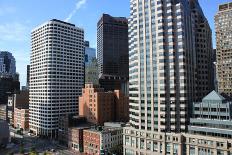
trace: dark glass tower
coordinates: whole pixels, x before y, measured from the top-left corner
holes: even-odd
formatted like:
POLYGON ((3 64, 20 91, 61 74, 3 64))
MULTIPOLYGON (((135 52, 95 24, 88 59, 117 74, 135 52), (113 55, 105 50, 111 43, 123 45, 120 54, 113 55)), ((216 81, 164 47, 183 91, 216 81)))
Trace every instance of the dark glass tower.
POLYGON ((99 21, 98 20, 97 29, 97 54, 100 74, 114 75, 117 76, 128 77, 129 75, 128 70, 129 72, 128 51, 128 20, 124 17, 113 17, 107 14, 103 14, 99 21))

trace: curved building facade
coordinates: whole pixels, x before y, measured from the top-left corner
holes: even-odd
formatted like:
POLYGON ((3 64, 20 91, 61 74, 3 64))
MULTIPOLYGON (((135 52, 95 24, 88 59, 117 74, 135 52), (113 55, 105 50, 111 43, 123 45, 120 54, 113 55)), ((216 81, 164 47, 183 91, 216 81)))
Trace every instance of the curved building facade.
POLYGON ((77 113, 78 109, 78 96, 81 95, 81 89, 84 85, 84 31, 72 24, 54 19, 41 25, 33 30, 31 34, 32 42, 31 46, 32 54, 31 52, 30 73, 30 91, 29 100, 30 118, 29 123, 31 131, 38 135, 53 137, 57 135, 59 117, 65 114, 70 114, 77 113))

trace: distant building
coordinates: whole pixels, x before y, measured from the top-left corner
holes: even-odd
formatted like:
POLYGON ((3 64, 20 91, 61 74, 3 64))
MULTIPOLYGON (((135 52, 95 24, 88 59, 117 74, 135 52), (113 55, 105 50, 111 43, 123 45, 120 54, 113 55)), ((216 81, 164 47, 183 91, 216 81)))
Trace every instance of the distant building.
POLYGON ((87 64, 91 63, 92 59, 96 58, 96 49, 95 48, 91 48, 89 45, 89 41, 85 41, 84 45, 85 43, 85 65, 89 65, 87 64))
POLYGON ((126 95, 129 96, 128 91, 129 93, 129 83, 128 78, 119 76, 113 75, 100 74, 99 77, 99 83, 102 88, 104 88, 105 91, 109 91, 120 90, 126 95))
POLYGON ((0 150, 2 147, 6 147, 8 143, 10 140, 10 133, 8 123, 5 121, 0 120, 0 150))
POLYGON ((0 104, 7 104, 8 98, 8 96, 14 93, 16 93, 20 91, 20 84, 19 79, 17 74, 16 73, 14 77, 13 77, 10 75, 4 75, 0 76, 0 104))
POLYGON ((99 82, 99 78, 98 80, 99 76, 98 67, 97 60, 98 59, 94 58, 85 66, 85 83, 89 83, 98 84, 99 82))
POLYGON ((58 131, 59 117, 69 114, 76 114, 78 111, 78 98, 81 94, 81 90, 84 85, 84 55, 85 51, 84 42, 84 30, 77 27, 73 24, 61 21, 56 19, 51 20, 46 22, 32 30, 31 37, 31 43, 32 50, 30 64, 30 107, 29 105, 30 113, 30 130, 37 135, 45 136, 55 138, 57 137, 58 131))
POLYGON ((188 131, 193 134, 206 135, 206 136, 221 137, 231 139, 232 137, 232 101, 225 98, 214 91, 211 92, 211 93, 206 96, 202 99, 202 102, 194 102, 193 105, 193 116, 190 120, 190 124, 188 127, 188 131))
POLYGON ((84 153, 89 154, 93 154, 97 155, 104 154, 122 154, 123 138, 122 134, 124 125, 123 123, 105 123, 107 124, 103 127, 94 127, 96 128, 87 129, 83 131, 84 147, 84 153))
POLYGON ((12 75, 12 76, 16 74, 16 64, 14 56, 13 57, 12 53, 5 51, 0 51, 0 75, 3 74, 12 75))
POLYGON ((85 84, 85 88, 82 89, 82 96, 79 97, 79 115, 82 116, 86 117, 87 121, 93 123, 93 124, 102 125, 106 122, 113 121, 122 121, 127 122, 129 118, 129 101, 128 96, 126 96, 119 90, 112 91, 108 91, 108 92, 104 91, 104 88, 100 88, 99 85, 89 84, 85 84))
POLYGON ((128 23, 127 18, 123 17, 113 17, 107 14, 103 14, 97 24, 97 55, 99 71, 100 74, 117 75, 115 76, 129 77, 129 73, 128 46, 128 23))
POLYGON ((85 83, 91 83, 98 84, 98 75, 99 77, 98 66, 96 56, 96 49, 92 48, 89 47, 89 41, 85 41, 85 83))
POLYGON ((232 40, 231 36, 232 32, 231 24, 232 16, 231 17, 232 11, 232 2, 231 2, 219 5, 218 11, 215 16, 215 22, 216 42, 216 46, 217 66, 217 73, 218 89, 219 93, 225 93, 228 95, 232 96, 232 82, 231 78, 232 74, 231 70, 232 66, 232 40))

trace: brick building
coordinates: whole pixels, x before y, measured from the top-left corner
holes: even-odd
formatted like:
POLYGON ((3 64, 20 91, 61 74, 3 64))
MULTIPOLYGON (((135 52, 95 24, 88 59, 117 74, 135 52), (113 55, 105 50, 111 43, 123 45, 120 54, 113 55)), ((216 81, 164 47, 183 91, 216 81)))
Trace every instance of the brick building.
POLYGON ((82 116, 86 117, 87 121, 91 123, 99 125, 103 125, 105 123, 103 122, 118 121, 128 121, 129 115, 129 100, 127 96, 126 96, 119 90, 105 92, 103 88, 101 88, 97 85, 89 84, 85 84, 85 88, 82 89, 82 96, 79 97, 79 115, 82 116))
POLYGON ((80 117, 75 115, 67 115, 60 118, 59 123, 58 137, 59 143, 68 147, 68 148, 78 152, 83 152, 83 130, 86 129, 90 128, 91 124, 86 122, 86 120, 84 117, 80 117))
POLYGON ((111 154, 122 154, 123 138, 123 134, 122 136, 123 130, 123 126, 126 124, 122 123, 104 123, 106 124, 102 127, 97 127, 89 129, 87 129, 83 131, 84 149, 84 153, 93 155, 91 154, 97 155, 110 153, 111 154))
POLYGON ((22 128, 24 130, 28 130, 29 128, 29 111, 28 107, 27 109, 18 108, 15 108, 14 113, 14 127, 17 128, 22 128))

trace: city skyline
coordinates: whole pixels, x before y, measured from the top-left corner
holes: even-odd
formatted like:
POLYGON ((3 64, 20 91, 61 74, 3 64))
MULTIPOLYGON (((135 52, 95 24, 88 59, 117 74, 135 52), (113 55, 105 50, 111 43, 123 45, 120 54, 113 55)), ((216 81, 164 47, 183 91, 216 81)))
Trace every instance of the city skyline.
MULTIPOLYGON (((31 31, 41 23, 51 19, 56 18, 61 20, 65 20, 80 27, 84 28, 85 32, 85 40, 90 40, 90 46, 96 48, 96 40, 97 22, 103 13, 107 13, 113 16, 120 16, 129 17, 129 0, 121 0, 113 1, 101 0, 102 2, 87 0, 71 0, 70 3, 65 3, 65 0, 56 1, 52 0, 46 3, 46 7, 41 1, 20 1, 20 3, 14 0, 9 2, 9 1, 4 0, 0 2, 0 15, 1 19, 0 30, 0 35, 2 36, 0 40, 0 50, 9 51, 15 56, 16 60, 16 66, 17 70, 20 74, 20 81, 22 86, 26 84, 26 67, 29 63, 31 50, 30 47, 30 35, 31 31), (54 2, 56 5, 54 8, 54 2), (31 6, 37 6, 35 8, 31 6), (41 14, 41 8, 43 11, 41 14), (55 11, 59 9, 59 12, 55 11), (117 9, 120 8, 120 11, 117 9)), ((206 17, 209 21, 210 26, 212 30, 213 44, 215 48, 215 39, 214 18, 219 4, 225 3, 231 0, 219 0, 211 1, 209 6, 209 0, 198 0, 201 6, 206 17)))

